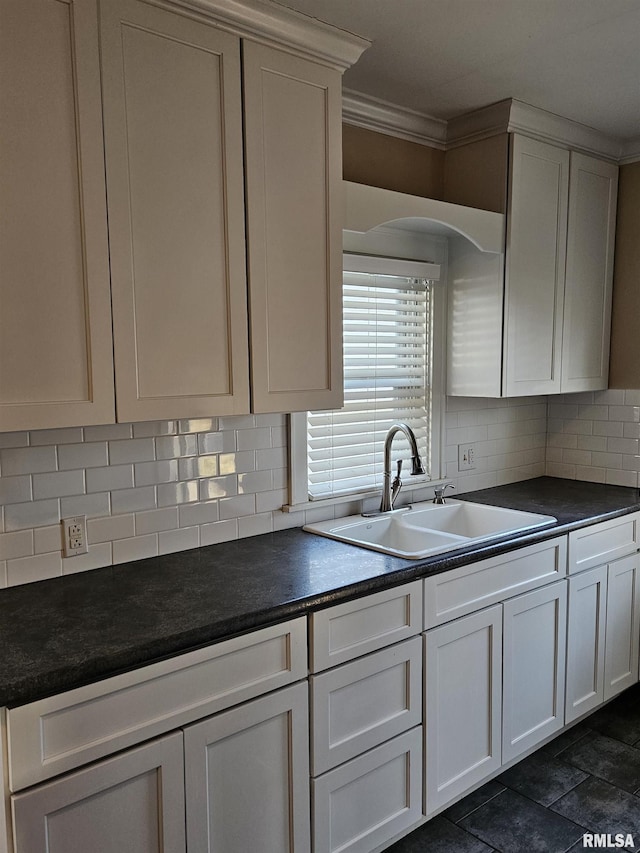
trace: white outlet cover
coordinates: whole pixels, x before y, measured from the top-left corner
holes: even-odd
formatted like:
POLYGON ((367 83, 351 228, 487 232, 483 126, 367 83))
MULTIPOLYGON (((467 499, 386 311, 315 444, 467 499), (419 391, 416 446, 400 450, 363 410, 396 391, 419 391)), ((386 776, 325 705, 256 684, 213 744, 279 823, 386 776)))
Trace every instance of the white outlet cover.
POLYGON ((88 552, 86 521, 86 516, 82 515, 62 519, 63 537, 63 557, 70 557, 80 555, 88 552))

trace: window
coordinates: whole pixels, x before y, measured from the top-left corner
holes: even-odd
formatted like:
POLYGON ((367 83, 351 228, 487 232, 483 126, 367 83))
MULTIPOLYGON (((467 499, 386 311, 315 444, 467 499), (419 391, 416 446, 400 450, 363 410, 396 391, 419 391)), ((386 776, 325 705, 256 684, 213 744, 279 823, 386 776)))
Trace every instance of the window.
MULTIPOLYGON (((405 486, 440 479, 440 343, 441 319, 439 286, 420 275, 434 267, 429 264, 345 256, 345 270, 343 279, 345 404, 343 409, 292 416, 292 503, 310 501, 379 494, 382 482, 383 452, 384 439, 390 426, 399 420, 408 423, 415 433, 426 474, 412 479, 406 462, 402 472, 405 486)), ((405 437, 398 433, 393 446, 394 456, 408 461, 410 454, 405 437)))

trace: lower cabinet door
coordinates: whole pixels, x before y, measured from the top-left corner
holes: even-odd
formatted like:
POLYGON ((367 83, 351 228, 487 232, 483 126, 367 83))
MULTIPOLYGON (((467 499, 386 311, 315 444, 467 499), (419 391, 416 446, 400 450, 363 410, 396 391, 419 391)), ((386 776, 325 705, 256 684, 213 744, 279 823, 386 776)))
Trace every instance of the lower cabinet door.
POLYGON ((589 711, 594 709, 604 701, 604 673, 607 588, 607 566, 605 565, 571 576, 569 582, 565 723, 570 723, 589 711))
POLYGON ((336 768, 313 780, 314 826, 314 853, 367 853, 389 841, 421 820, 422 812, 422 727, 419 726, 336 768))
POLYGON ((566 580, 507 600, 504 604, 503 649, 503 727, 502 762, 506 763, 564 726, 566 629, 567 591, 566 580))
POLYGON ((180 731, 84 769, 59 778, 12 797, 15 843, 15 853, 185 853, 183 737, 180 731))
POLYGON ((604 701, 609 699, 633 684, 638 680, 638 660, 640 641, 640 591, 639 572, 640 558, 637 553, 608 564, 606 641, 605 645, 605 658, 604 701))
POLYGON ((186 780, 187 843, 190 853, 295 853, 310 850, 308 711, 308 689, 305 681, 268 695, 184 729, 186 780))
POLYGON ((501 715, 502 697, 501 674, 502 648, 502 605, 498 604, 426 632, 425 637, 426 794, 425 801, 425 814, 429 816, 479 782, 501 766, 501 715))

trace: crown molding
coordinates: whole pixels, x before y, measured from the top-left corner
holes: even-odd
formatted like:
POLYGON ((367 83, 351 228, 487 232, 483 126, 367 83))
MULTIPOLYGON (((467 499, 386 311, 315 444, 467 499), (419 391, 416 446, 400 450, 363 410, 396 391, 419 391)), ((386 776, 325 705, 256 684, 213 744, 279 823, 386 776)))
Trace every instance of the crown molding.
POLYGON ((413 142, 444 150, 446 144, 447 122, 407 108, 397 106, 383 100, 369 96, 347 89, 343 89, 343 121, 348 124, 375 131, 413 142))
POLYGON ((517 132, 576 151, 621 163, 640 161, 640 138, 624 142, 585 125, 530 105, 516 99, 507 99, 452 119, 447 122, 346 89, 343 94, 343 118, 345 122, 441 149, 447 150, 507 132, 517 132))
POLYGON ((291 50, 343 71, 355 63, 361 55, 372 44, 369 40, 319 21, 271 0, 145 0, 154 5, 178 7, 189 13, 205 18, 241 36, 246 36, 291 50))

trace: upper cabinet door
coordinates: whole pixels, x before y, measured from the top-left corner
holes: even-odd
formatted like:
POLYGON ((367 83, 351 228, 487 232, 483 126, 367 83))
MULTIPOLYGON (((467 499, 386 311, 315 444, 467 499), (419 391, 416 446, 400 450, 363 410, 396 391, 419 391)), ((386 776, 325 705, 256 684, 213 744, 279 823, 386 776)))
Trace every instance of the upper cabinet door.
POLYGON ((253 42, 243 43, 248 252, 251 334, 252 408, 254 412, 278 412, 338 408, 343 402, 342 356, 341 107, 341 72, 253 42))
POLYGON ((571 158, 568 225, 561 391, 574 392, 604 389, 608 384, 609 352, 617 192, 618 166, 572 152, 571 158))
POLYGON ((239 39, 208 24, 134 0, 110 0, 101 5, 103 87, 118 421, 248 413, 249 409, 247 324, 242 153, 242 129, 239 39))
POLYGON ((0 117, 2 125, 0 153, 0 431, 114 422, 110 294, 96 0, 2 0, 0 7, 0 117))
POLYGON ((561 357, 569 175, 569 152, 516 134, 512 138, 507 235, 505 338, 505 396, 559 393, 561 380, 560 363, 561 357))

